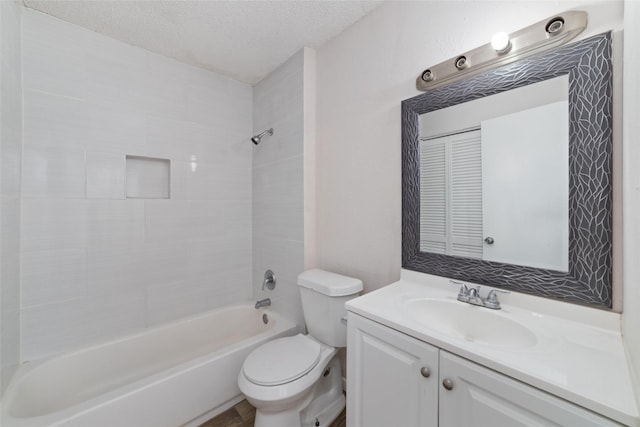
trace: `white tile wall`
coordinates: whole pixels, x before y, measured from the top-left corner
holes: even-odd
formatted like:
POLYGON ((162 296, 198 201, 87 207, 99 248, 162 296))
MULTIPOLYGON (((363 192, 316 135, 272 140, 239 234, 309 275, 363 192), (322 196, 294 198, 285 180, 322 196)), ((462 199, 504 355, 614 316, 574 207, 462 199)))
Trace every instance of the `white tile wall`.
POLYGON ((87 271, 88 275, 87 284, 88 295, 107 295, 134 290, 143 290, 150 286, 178 281, 187 279, 187 268, 188 256, 186 252, 186 243, 178 242, 172 245, 156 245, 148 243, 122 248, 91 248, 87 250, 87 271))
POLYGON ((210 283, 205 281, 191 280, 180 280, 175 282, 155 284, 147 288, 147 296, 148 324, 153 325, 162 324, 180 317, 188 316, 206 310, 208 306, 205 296, 210 283))
POLYGON ((59 303, 22 308, 22 361, 29 361, 35 358, 58 353, 87 344, 110 339, 135 331, 143 329, 146 323, 145 296, 143 291, 136 290, 109 295, 87 296, 59 303))
POLYGON ((176 200, 172 203, 168 203, 161 200, 149 200, 146 204, 146 233, 148 242, 160 242, 185 238, 198 239, 196 238, 218 239, 224 232, 224 227, 221 221, 222 217, 222 206, 218 201, 198 200, 176 200))
MULTIPOLYGON (((89 145, 92 149, 91 127, 90 129, 91 111, 85 108, 84 102, 79 99, 61 96, 30 89, 26 86, 24 92, 24 143, 31 147, 44 149, 54 147, 62 149, 71 149, 82 150, 89 145)), ((25 74, 25 85, 29 80, 25 74)), ((26 24, 29 19, 24 19, 26 24)), ((28 57, 26 51, 24 57, 28 57)))
POLYGON ((22 225, 20 234, 22 266, 22 360, 31 360, 100 341, 224 305, 251 299, 252 158, 252 113, 253 89, 248 85, 147 52, 26 8, 24 12, 24 125, 22 225), (129 155, 170 159, 171 199, 125 199, 125 173, 124 158, 129 155))
POLYGON ((20 360, 20 315, 19 311, 20 279, 20 202, 21 190, 20 179, 22 128, 22 86, 21 47, 22 43, 21 28, 21 1, 1 1, 0 6, 0 71, 2 91, 0 105, 0 172, 1 176, 0 193, 0 299, 0 396, 3 393, 20 360))
POLYGON ((303 324, 296 277, 304 268, 303 145, 304 130, 303 91, 304 55, 301 51, 254 88, 147 52, 30 10, 25 10, 24 108, 23 207, 21 241, 23 291, 22 308, 22 359, 32 360, 228 304, 263 296, 259 290, 264 270, 271 267, 279 277, 279 286, 272 294, 275 309, 303 324), (125 155, 171 159, 171 199, 141 200, 125 199, 125 155), (275 134, 256 147, 247 141, 254 131, 274 126, 275 134))
POLYGON ((125 199, 125 159, 122 154, 105 152, 91 151, 86 151, 86 190, 87 198, 125 199))
MULTIPOLYGON (((303 185, 302 179, 303 171, 303 157, 299 155, 280 161, 275 161, 255 167, 253 172, 254 210, 255 208, 254 223, 256 237, 267 236, 274 238, 293 240, 302 242, 304 238, 303 185)), ((302 139, 297 142, 301 143, 302 139)))
POLYGON ((304 51, 301 50, 254 88, 254 114, 253 118, 254 134, 273 127, 275 135, 264 137, 261 143, 253 148, 253 292, 256 299, 271 297, 274 309, 297 322, 301 331, 305 329, 296 276, 304 270, 304 236, 303 161, 304 113, 303 109, 304 69, 304 51), (272 269, 277 277, 276 290, 261 290, 265 269, 272 269))
POLYGON ((89 38, 91 47, 84 58, 84 64, 87 76, 91 76, 84 84, 86 99, 90 100, 95 99, 102 103, 117 104, 123 106, 128 106, 131 111, 136 111, 141 99, 140 87, 141 81, 145 79, 145 64, 147 53, 134 49, 123 49, 122 43, 116 40, 93 33, 85 34, 89 38))
POLYGON ((26 140, 22 155, 23 168, 22 173, 22 189, 23 197, 84 198, 86 193, 85 166, 85 154, 83 150, 51 146, 45 147, 27 145, 26 140))
POLYGON ((82 247, 71 249, 62 249, 38 251, 29 251, 24 253, 21 260, 22 276, 22 282, 21 305, 25 307, 42 304, 50 304, 80 297, 85 295, 86 282, 85 251, 82 247))
POLYGON ((134 156, 126 156, 126 198, 133 198, 156 199, 170 199, 170 160, 166 159, 134 156))
POLYGON ((59 21, 52 19, 46 15, 25 11, 23 26, 23 77, 25 86, 41 91, 58 94, 76 98, 83 98, 85 94, 87 75, 85 56, 85 49, 88 43, 86 35, 80 36, 72 25, 60 25, 59 21))
POLYGON ((195 162, 187 169, 186 178, 186 198, 191 199, 226 200, 241 200, 245 198, 241 195, 251 193, 251 169, 246 167, 237 168, 232 165, 220 165, 212 163, 195 162))
MULTIPOLYGON (((0 227, 0 242, 1 276, 2 294, 1 307, 2 315, 12 311, 18 311, 20 292, 19 286, 20 276, 20 259, 19 255, 20 241, 20 202, 19 198, 2 194, 0 197, 1 216, 0 227)), ((17 350, 13 345, 9 345, 2 350, 17 350)), ((2 327, 13 327, 9 324, 3 324, 2 327)))
POLYGON ((86 241, 85 246, 89 248, 112 247, 124 247, 142 242, 144 238, 145 205, 140 200, 86 200, 78 212, 85 222, 85 235, 86 241))

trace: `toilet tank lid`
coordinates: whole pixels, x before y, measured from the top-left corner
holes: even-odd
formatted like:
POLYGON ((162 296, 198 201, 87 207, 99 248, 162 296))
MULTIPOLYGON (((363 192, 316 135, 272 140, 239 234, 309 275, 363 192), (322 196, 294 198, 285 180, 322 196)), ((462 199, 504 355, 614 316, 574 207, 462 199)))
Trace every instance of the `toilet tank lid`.
POLYGON ((312 269, 301 273, 298 277, 298 285, 302 287, 308 288, 328 296, 344 296, 356 294, 363 290, 363 284, 361 280, 354 278, 326 271, 318 269, 312 269))

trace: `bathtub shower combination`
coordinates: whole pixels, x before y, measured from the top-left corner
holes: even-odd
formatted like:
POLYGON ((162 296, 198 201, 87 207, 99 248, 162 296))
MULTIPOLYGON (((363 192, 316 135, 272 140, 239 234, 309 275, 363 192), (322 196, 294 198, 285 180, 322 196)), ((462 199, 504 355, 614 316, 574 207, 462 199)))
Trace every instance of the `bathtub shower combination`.
POLYGON ((243 398, 237 384, 237 376, 247 355, 261 344, 276 338, 295 334, 297 329, 294 323, 270 311, 256 310, 253 306, 243 305, 222 308, 194 317, 109 342, 66 354, 41 362, 26 363, 18 370, 3 399, 2 422, 3 427, 62 426, 94 427, 133 426, 196 426, 232 406, 243 398))

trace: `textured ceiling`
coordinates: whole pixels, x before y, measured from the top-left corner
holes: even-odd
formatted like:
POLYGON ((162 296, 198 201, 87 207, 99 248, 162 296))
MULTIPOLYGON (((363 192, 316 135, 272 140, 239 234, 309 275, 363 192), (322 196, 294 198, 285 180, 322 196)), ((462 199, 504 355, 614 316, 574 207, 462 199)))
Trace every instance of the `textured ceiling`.
POLYGON ((77 1, 55 0, 23 0, 26 6, 136 46, 200 67, 227 75, 235 79, 252 84, 256 83, 304 46, 317 48, 380 5, 382 1, 291 1, 233 1, 135 1, 89 0, 77 1))

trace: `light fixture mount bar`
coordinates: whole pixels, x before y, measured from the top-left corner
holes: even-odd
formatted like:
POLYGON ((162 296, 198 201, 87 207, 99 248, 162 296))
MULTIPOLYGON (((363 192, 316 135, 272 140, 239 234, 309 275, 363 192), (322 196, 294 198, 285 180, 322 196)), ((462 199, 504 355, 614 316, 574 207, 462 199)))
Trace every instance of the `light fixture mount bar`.
POLYGON ((497 52, 489 43, 457 56, 426 69, 419 75, 416 81, 417 90, 426 91, 431 90, 469 76, 488 70, 495 67, 505 65, 520 59, 566 43, 573 39, 587 27, 587 13, 583 11, 568 11, 536 23, 513 33, 508 36, 509 48, 497 52))

